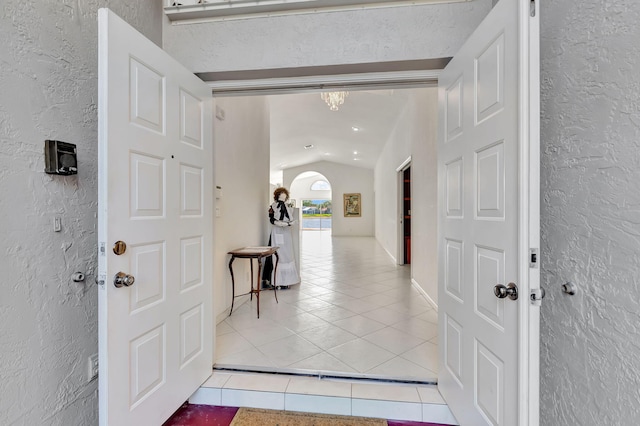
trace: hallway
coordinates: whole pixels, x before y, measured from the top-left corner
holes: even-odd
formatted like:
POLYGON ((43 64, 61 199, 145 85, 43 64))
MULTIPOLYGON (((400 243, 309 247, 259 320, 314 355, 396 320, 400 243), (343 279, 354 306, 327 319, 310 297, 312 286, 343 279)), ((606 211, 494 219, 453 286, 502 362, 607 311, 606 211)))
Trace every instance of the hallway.
POLYGON ((216 367, 292 370, 315 373, 375 377, 436 382, 437 372, 437 313, 421 294, 411 284, 409 266, 397 266, 373 237, 332 237, 329 231, 306 231, 302 233, 301 262, 302 284, 278 292, 278 304, 270 291, 261 294, 261 319, 256 319, 255 300, 234 309, 233 315, 218 324, 216 342, 216 367))

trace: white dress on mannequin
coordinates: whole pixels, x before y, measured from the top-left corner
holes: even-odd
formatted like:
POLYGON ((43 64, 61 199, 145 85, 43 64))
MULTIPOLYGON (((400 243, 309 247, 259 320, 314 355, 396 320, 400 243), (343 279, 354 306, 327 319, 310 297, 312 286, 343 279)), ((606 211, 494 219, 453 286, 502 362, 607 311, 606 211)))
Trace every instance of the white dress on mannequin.
POLYGON ((278 252, 279 258, 276 272, 275 283, 278 287, 299 284, 301 280, 297 268, 294 255, 291 227, 295 221, 293 218, 293 209, 285 204, 283 193, 279 200, 274 202, 269 209, 269 214, 271 225, 271 246, 279 246, 278 252))

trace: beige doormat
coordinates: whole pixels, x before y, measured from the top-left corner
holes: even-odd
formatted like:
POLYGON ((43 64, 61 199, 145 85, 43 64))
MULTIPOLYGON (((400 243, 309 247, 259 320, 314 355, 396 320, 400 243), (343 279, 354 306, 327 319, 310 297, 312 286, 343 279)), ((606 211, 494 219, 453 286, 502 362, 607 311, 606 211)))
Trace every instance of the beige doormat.
POLYGON ((229 426, 387 426, 387 421, 383 419, 344 416, 287 411, 275 410, 269 410, 243 407, 239 409, 229 426))

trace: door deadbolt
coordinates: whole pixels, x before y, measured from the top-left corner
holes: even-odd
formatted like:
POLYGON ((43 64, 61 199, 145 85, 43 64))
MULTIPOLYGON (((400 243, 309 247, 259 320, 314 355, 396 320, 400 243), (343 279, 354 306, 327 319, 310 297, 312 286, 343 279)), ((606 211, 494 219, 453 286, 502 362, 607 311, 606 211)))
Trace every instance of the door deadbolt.
POLYGON ((499 284, 494 287, 494 293, 497 298, 502 299, 507 297, 513 300, 518 300, 518 291, 517 287, 515 283, 510 283, 506 286, 502 284, 499 284))
POLYGON ((123 272, 118 272, 114 277, 114 283, 115 287, 120 288, 124 286, 127 287, 133 285, 135 281, 135 278, 131 275, 129 275, 123 272))
POLYGON ((125 253, 127 246, 125 242, 119 240, 119 241, 116 242, 113 247, 113 252, 117 255, 121 255, 125 253))

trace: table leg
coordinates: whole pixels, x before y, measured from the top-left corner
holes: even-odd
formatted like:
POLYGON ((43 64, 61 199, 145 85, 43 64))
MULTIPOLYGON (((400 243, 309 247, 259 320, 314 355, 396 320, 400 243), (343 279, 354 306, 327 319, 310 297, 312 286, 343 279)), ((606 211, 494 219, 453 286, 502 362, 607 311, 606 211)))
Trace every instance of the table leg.
POLYGON ((250 270, 251 284, 250 299, 251 301, 254 292, 254 288, 253 281, 254 280, 253 273, 253 258, 250 258, 250 270))
POLYGON ((273 276, 273 285, 274 295, 277 303, 279 303, 277 297, 277 285, 276 283, 277 269, 279 261, 279 256, 277 252, 278 251, 275 252, 276 262, 274 267, 273 276))
POLYGON ((230 316, 233 310, 235 297, 235 286, 233 270, 232 265, 236 257, 232 255, 229 264, 229 268, 231 276, 232 282, 232 302, 229 315, 230 316))
POLYGON ((259 313, 260 307, 259 308, 260 300, 260 294, 261 286, 260 279, 262 271, 263 260, 260 256, 257 260, 258 264, 258 275, 259 279, 258 280, 258 284, 256 292, 257 300, 257 317, 259 320, 260 311, 259 313))

